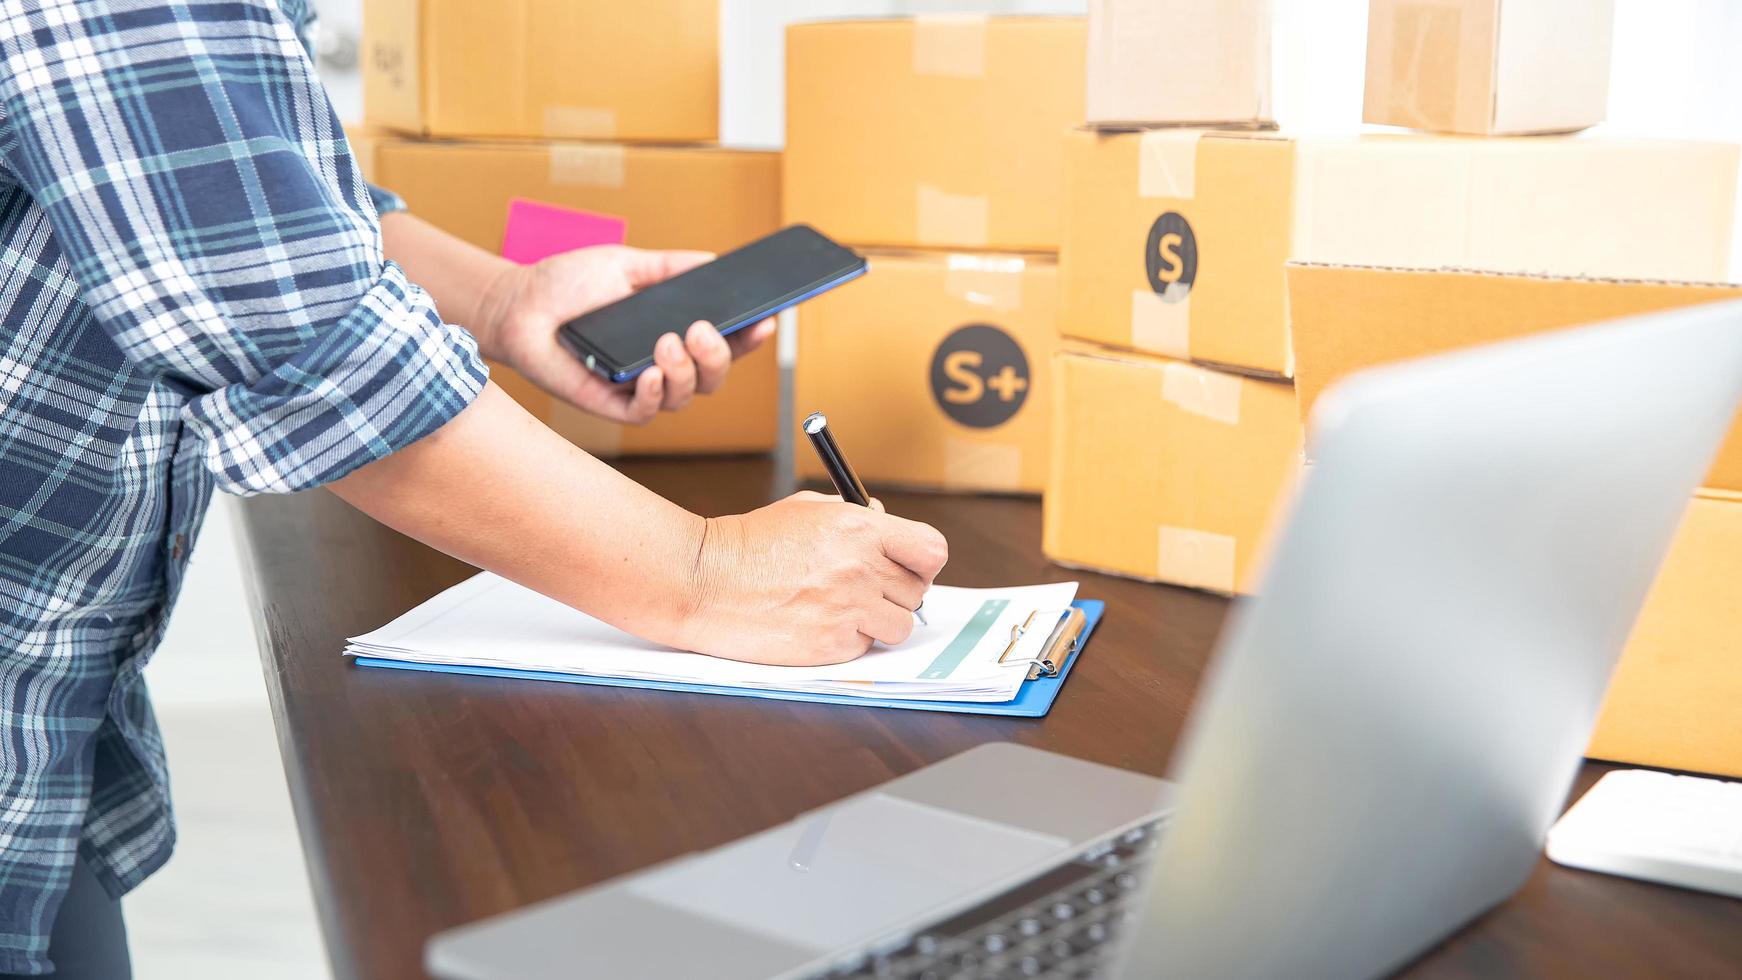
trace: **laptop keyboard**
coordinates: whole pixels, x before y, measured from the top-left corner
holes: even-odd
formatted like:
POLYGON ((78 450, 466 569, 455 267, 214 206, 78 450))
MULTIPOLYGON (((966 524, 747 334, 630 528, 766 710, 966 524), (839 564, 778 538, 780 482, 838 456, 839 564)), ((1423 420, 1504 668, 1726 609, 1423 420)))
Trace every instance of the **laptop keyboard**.
POLYGON ((1118 948, 1117 939, 1136 915, 1143 881, 1161 825, 1159 820, 1096 846, 1074 860, 904 940, 858 954, 813 978, 901 978, 905 980, 989 980, 993 978, 1088 978, 1101 976, 1110 966, 1118 948))

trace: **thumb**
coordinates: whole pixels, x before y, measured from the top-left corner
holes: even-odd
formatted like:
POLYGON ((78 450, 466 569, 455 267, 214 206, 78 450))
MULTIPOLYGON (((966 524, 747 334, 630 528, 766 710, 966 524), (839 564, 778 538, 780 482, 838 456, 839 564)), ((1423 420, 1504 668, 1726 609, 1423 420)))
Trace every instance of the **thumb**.
POLYGON ((713 260, 713 253, 701 251, 677 250, 657 251, 625 247, 620 254, 621 269, 631 286, 638 289, 659 282, 713 260))

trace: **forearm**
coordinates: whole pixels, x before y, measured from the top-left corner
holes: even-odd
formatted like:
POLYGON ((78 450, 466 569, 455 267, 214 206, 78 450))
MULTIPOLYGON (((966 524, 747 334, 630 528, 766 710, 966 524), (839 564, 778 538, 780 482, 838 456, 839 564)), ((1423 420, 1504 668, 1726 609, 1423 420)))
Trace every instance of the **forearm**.
POLYGON ((381 224, 385 257, 406 269, 407 278, 423 287, 431 296, 445 321, 466 328, 476 337, 485 356, 500 359, 495 335, 502 308, 513 295, 513 276, 519 266, 440 229, 405 211, 396 211, 382 217, 381 224))
POLYGON ((492 384, 466 409, 433 434, 330 485, 339 496, 380 521, 442 551, 503 576, 655 642, 680 643, 679 629, 695 602, 694 574, 705 521, 650 492, 551 432, 492 384))

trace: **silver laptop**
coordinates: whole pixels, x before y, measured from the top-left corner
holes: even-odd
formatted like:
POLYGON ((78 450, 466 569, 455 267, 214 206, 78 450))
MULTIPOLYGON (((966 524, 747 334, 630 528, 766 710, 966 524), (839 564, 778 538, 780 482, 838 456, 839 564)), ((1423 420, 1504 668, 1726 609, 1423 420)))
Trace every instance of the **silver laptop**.
POLYGON ((1387 974, 1512 893, 1524 882, 1569 788, 1613 665, 1686 504, 1742 400, 1742 303, 1727 303, 1560 333, 1367 372, 1326 394, 1314 418, 1311 466, 1255 598, 1241 606, 1224 637, 1168 782, 1008 744, 986 745, 743 840, 433 938, 426 963, 437 976, 467 980, 591 977, 693 978, 1126 976, 1347 978, 1387 974))

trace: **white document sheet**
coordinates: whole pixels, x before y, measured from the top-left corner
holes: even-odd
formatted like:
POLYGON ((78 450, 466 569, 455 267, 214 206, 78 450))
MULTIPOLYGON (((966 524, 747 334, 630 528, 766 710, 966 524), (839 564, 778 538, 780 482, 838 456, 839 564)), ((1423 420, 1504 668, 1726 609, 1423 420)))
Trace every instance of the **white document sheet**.
POLYGON ((1000 702, 1014 699, 1028 669, 1022 661, 1038 656, 1058 617, 1076 597, 1075 582, 999 589, 932 588, 925 597, 926 625, 917 624, 910 640, 896 647, 877 646, 863 657, 845 664, 811 667, 787 667, 742 663, 673 650, 637 638, 563 604, 490 573, 481 573, 424 603, 384 627, 348 641, 346 655, 441 665, 491 667, 723 686, 749 687, 876 697, 1000 702), (1012 643, 1014 627, 1024 625, 1035 613, 1034 627, 1022 633, 1008 663, 996 662, 1012 643))

